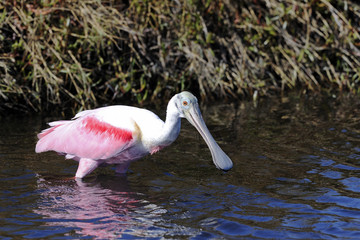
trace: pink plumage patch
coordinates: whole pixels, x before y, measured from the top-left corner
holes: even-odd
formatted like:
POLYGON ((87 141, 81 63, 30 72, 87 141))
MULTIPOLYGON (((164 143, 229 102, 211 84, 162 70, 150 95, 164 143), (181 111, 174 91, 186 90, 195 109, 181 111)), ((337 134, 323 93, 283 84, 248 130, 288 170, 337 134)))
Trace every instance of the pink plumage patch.
POLYGON ((44 137, 54 131, 59 125, 57 126, 55 126, 44 130, 40 133, 37 135, 38 139, 40 139, 44 137))
POLYGON ((151 148, 150 154, 152 155, 156 153, 162 149, 164 147, 162 146, 158 146, 156 147, 152 149, 151 148))
POLYGON ((119 141, 123 142, 127 142, 132 140, 133 138, 132 133, 131 131, 119 128, 105 122, 103 122, 94 117, 86 117, 86 118, 82 120, 82 130, 85 130, 85 132, 91 133, 102 136, 102 137, 107 138, 112 138, 119 141))

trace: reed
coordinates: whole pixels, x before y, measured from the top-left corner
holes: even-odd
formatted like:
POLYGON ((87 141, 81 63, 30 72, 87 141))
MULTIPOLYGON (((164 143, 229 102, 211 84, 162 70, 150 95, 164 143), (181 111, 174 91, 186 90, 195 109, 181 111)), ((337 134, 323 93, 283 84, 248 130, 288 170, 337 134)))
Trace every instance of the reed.
POLYGON ((128 3, 112 0, 105 1, 95 0, 74 1, 70 0, 27 1, 23 0, 4 0, 0 5, 0 107, 35 111, 48 110, 55 106, 66 107, 77 110, 129 100, 140 103, 168 97, 177 92, 190 88, 204 99, 256 97, 283 93, 291 89, 302 89, 303 93, 318 92, 338 93, 344 91, 359 95, 360 67, 360 5, 354 0, 322 0, 314 1, 268 0, 239 1, 231 0, 181 0, 177 1, 135 0, 128 3))

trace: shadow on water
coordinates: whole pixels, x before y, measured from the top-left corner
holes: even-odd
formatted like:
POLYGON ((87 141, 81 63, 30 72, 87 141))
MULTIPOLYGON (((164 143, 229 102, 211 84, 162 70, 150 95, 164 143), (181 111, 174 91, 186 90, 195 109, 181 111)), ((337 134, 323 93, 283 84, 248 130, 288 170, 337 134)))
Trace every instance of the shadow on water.
POLYGON ((31 238, 72 239, 86 238, 107 239, 126 238, 219 239, 258 238, 287 239, 295 238, 304 239, 360 239, 360 149, 359 100, 345 99, 338 101, 321 97, 301 99, 295 97, 263 100, 256 105, 252 103, 220 104, 202 107, 204 118, 214 137, 234 161, 234 168, 226 174, 213 167, 210 154, 205 143, 190 124, 184 121, 181 134, 174 144, 158 153, 132 164, 127 178, 115 176, 112 168, 101 168, 83 181, 72 180, 77 164, 53 153, 35 154, 36 133, 44 127, 44 118, 38 116, 25 118, 11 117, 1 119, 0 136, 0 223, 0 236, 5 239, 31 238))

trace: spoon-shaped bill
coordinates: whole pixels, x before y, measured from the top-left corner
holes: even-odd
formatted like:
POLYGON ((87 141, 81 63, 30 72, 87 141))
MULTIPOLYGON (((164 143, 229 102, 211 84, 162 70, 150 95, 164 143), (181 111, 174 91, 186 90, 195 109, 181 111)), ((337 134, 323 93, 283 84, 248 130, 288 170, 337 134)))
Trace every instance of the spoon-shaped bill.
POLYGON ((198 104, 194 104, 192 108, 191 106, 184 114, 187 120, 196 128, 203 138, 208 146, 210 150, 213 160, 214 163, 218 169, 221 169, 226 171, 231 169, 233 165, 232 161, 231 160, 223 151, 216 142, 209 131, 204 121, 200 112, 198 104))

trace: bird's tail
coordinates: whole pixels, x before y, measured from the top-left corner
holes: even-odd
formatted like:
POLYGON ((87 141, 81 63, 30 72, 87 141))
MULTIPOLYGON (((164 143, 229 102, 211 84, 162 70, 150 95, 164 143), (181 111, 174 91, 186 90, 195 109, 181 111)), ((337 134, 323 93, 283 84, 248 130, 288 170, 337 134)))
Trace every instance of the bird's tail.
POLYGON ((46 141, 52 139, 51 134, 54 130, 60 126, 70 121, 63 120, 65 121, 59 121, 51 122, 48 124, 52 127, 43 130, 42 132, 37 135, 37 136, 39 140, 37 143, 35 150, 35 152, 40 153, 38 152, 43 152, 48 150, 47 147, 49 141, 46 141), (47 136, 51 138, 47 140, 47 136))

